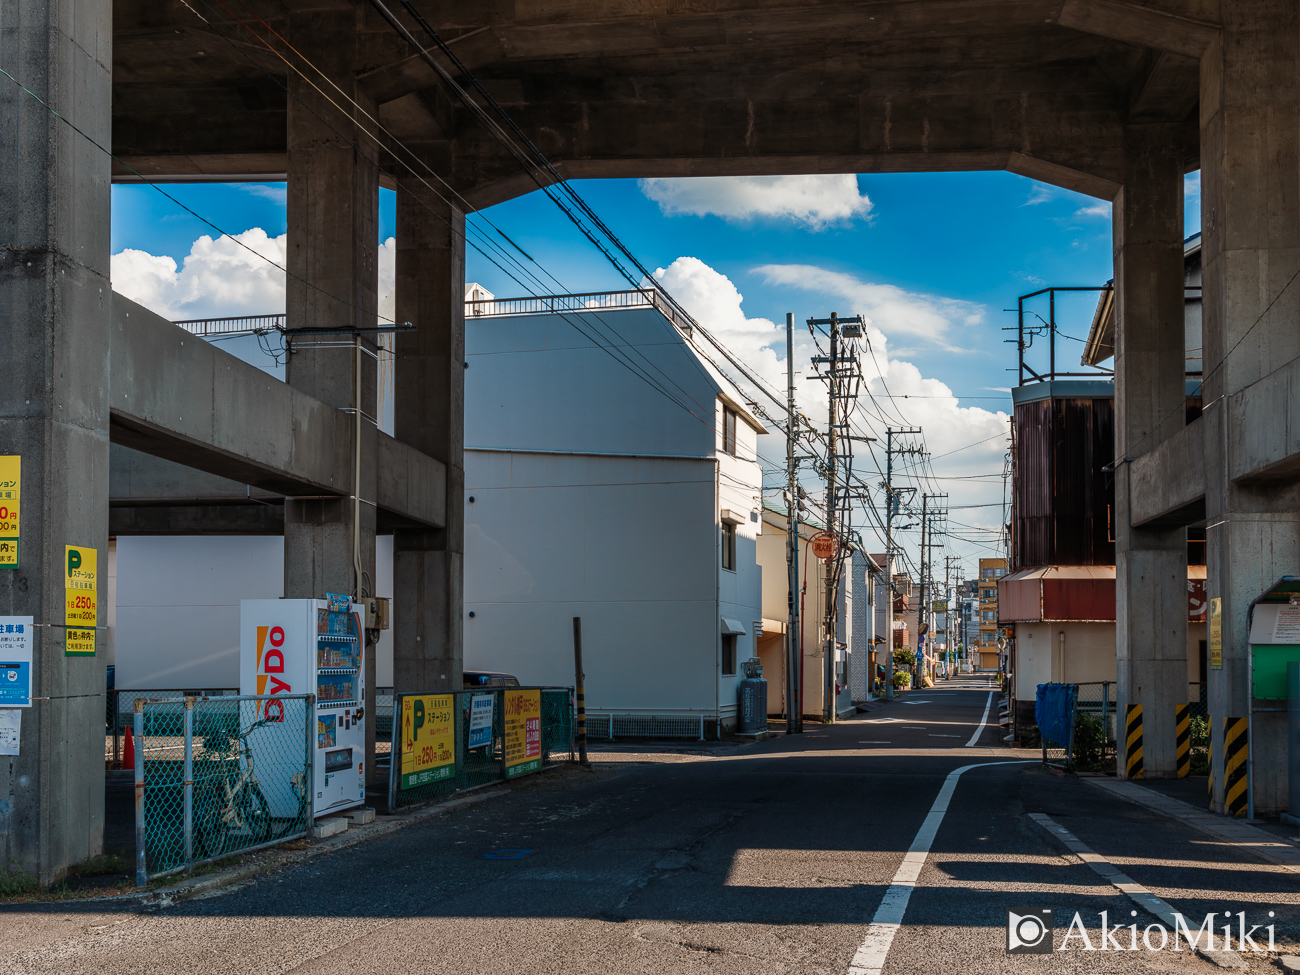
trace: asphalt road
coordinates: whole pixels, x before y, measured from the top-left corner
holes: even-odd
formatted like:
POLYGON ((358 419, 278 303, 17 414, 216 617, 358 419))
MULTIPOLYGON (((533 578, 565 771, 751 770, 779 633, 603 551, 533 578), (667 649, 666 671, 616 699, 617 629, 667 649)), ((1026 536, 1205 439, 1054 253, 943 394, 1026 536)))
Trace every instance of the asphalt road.
MULTIPOLYGON (((1006 910, 1049 906, 1057 920, 1056 945, 1075 910, 1100 944, 1099 912, 1107 910, 1110 924, 1153 921, 1063 846, 1027 814, 1045 812, 1158 895, 1198 918, 1208 910, 1245 910, 1252 925, 1273 909, 1279 949, 1300 940, 1300 878, 1105 794, 1080 780, 1044 774, 1024 753, 1002 749, 996 724, 979 728, 992 688, 980 679, 909 694, 858 719, 748 746, 666 758, 604 755, 596 769, 522 779, 509 794, 249 882, 226 893, 149 912, 74 903, 0 911, 0 972, 9 973, 503 973, 850 973, 882 970, 887 973, 1064 972, 1210 972, 1218 969, 1185 951, 1070 951, 1012 957, 1005 953, 1006 910), (879 922, 903 892, 910 895, 897 926, 879 922), (931 833, 933 841, 923 862, 908 849, 931 833), (501 849, 528 851, 515 859, 484 859, 501 849), (947 782, 952 790, 946 811, 934 807, 947 782)), ((1262 954, 1246 960, 1255 971, 1278 970, 1262 954)))

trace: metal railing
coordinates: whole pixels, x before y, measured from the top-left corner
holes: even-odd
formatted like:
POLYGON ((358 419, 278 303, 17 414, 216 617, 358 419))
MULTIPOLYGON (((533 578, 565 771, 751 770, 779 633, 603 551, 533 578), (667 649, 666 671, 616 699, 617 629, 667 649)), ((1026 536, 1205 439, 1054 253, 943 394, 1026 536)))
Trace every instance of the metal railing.
POLYGON ((276 314, 175 321, 174 324, 202 337, 246 333, 252 334, 276 330, 283 331, 286 326, 286 314, 276 314))
MULTIPOLYGON (((509 317, 543 314, 565 314, 594 311, 642 308, 654 308, 687 336, 692 335, 693 320, 657 289, 648 288, 623 291, 465 301, 464 312, 466 318, 509 317)), ((172 323, 202 337, 239 334, 253 334, 287 330, 286 315, 281 313, 176 321, 172 323)))
POLYGON ((721 737, 722 716, 717 710, 698 711, 684 710, 588 709, 586 713, 587 739, 614 740, 620 738, 665 738, 702 740, 721 737))
POLYGON ((513 317, 543 314, 559 314, 637 308, 655 308, 687 336, 691 334, 693 322, 675 307, 657 289, 635 289, 625 291, 525 297, 465 302, 465 314, 467 318, 493 317, 513 317))
POLYGON ((158 700, 140 697, 134 701, 136 874, 137 886, 145 886, 151 878, 182 871, 190 874, 196 865, 306 835, 313 819, 312 769, 316 696, 304 695, 189 697, 158 700))
POLYGON ((528 688, 500 688, 427 694, 397 693, 393 700, 394 736, 389 774, 389 811, 426 803, 460 792, 528 774, 560 761, 573 761, 575 719, 573 689, 565 687, 536 687, 528 688))

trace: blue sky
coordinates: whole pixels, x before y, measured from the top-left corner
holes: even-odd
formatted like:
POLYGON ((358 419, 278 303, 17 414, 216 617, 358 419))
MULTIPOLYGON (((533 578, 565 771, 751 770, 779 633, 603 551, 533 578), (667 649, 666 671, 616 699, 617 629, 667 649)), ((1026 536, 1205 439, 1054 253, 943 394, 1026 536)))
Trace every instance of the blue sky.
MULTIPOLYGON (((799 324, 812 315, 867 313, 882 363, 875 392, 920 397, 874 405, 880 415, 925 426, 927 448, 935 455, 933 487, 947 489, 952 505, 970 504, 960 520, 985 531, 1000 524, 1005 426, 1016 353, 1002 328, 1014 325, 1016 296, 1051 285, 1100 286, 1112 276, 1109 204, 1003 172, 781 178, 775 186, 742 180, 577 181, 575 187, 648 269, 668 268, 661 282, 773 386, 783 386, 784 339, 776 325, 791 311, 799 324)), ((114 287, 174 318, 283 310, 283 278, 260 258, 227 242, 195 245, 214 230, 148 186, 120 185, 113 188, 114 287)), ((482 214, 560 281, 551 291, 620 290, 629 286, 541 192, 495 206, 482 214)), ((266 256, 283 262, 284 184, 180 184, 164 190, 266 256)), ((482 254, 469 250, 466 275, 502 298, 529 293, 482 254)), ((1096 296, 1089 294, 1061 304, 1063 331, 1080 340, 1086 333, 1096 296)), ((394 235, 395 194, 380 192, 380 240, 394 235)), ((1199 227, 1198 184, 1189 177, 1188 233, 1199 227)), ((1057 367, 1074 368, 1082 345, 1062 339, 1057 367)), ((992 554, 974 531, 963 555, 992 554)), ((801 394, 811 412, 820 393, 808 388, 801 394)))
MULTIPOLYGON (((851 315, 856 309, 767 280, 753 269, 769 264, 809 264, 909 291, 968 302, 982 311, 982 321, 962 328, 958 343, 968 354, 919 350, 910 359, 964 398, 990 395, 982 386, 1007 386, 1014 355, 1001 328, 1015 324, 1015 297, 1049 285, 1099 285, 1111 277, 1109 207, 1102 202, 1003 172, 875 175, 858 177, 859 190, 872 201, 869 214, 819 228, 776 217, 741 219, 663 213, 634 180, 583 180, 574 185, 648 268, 664 267, 679 257, 692 255, 728 277, 743 295, 745 314, 780 322, 790 310, 798 321, 833 311, 851 315)), ((540 192, 486 210, 488 218, 530 254, 544 257, 547 268, 572 292, 626 288, 626 283, 540 192)), ((112 252, 133 248, 183 261, 197 237, 215 231, 148 186, 121 185, 113 187, 112 252)), ((198 184, 167 186, 167 192, 233 235, 258 226, 273 238, 285 232, 284 187, 276 184, 198 184)), ((467 256, 467 276, 502 297, 525 293, 522 287, 473 249, 467 256)), ((381 240, 395 233, 395 194, 381 192, 381 240)), ((1080 321, 1075 330, 1082 337, 1093 298, 1089 296, 1067 311, 1080 321)), ((1196 228, 1198 211, 1188 206, 1189 233, 1196 228)))

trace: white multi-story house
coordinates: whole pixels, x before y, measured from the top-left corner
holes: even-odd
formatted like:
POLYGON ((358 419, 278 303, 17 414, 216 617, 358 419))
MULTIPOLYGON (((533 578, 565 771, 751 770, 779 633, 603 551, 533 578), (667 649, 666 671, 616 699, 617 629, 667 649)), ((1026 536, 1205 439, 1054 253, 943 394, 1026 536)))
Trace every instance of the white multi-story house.
MULTIPOLYGON (((590 733, 710 735, 734 726, 743 661, 754 656, 762 627, 761 575, 754 550, 761 527, 761 473, 755 449, 762 426, 733 387, 696 348, 690 325, 649 291, 501 301, 470 283, 466 308, 466 512, 464 667, 512 673, 527 685, 574 684, 573 617, 581 617, 590 733)), ((120 688, 232 688, 238 686, 238 600, 282 594, 282 538, 271 536, 121 536, 110 552, 120 688)), ((377 537, 376 593, 391 596, 392 536, 377 537)), ((377 685, 392 684, 391 629, 377 647, 377 685)), ((249 342, 237 351, 273 374, 283 371, 249 342)), ((390 418, 391 374, 381 377, 377 416, 390 418)))
POLYGON ((574 681, 573 618, 581 617, 589 734, 685 733, 701 728, 710 735, 734 726, 742 661, 755 656, 762 629, 762 583, 754 546, 761 530, 761 473, 756 451, 762 427, 733 385, 702 355, 690 325, 662 306, 652 291, 466 302, 465 668, 510 672, 528 684, 570 685, 574 681))

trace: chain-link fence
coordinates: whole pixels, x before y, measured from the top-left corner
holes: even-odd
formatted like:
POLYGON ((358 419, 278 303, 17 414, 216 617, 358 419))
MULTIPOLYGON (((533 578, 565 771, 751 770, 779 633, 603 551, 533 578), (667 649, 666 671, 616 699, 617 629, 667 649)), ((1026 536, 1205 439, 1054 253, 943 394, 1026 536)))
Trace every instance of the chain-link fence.
POLYGON ((312 740, 315 700, 313 695, 190 697, 166 700, 138 698, 134 701, 137 884, 144 887, 149 878, 180 871, 235 853, 305 835, 312 821, 312 740))
POLYGON ((393 741, 389 796, 390 810, 433 801, 458 792, 536 771, 545 766, 574 758, 574 705, 572 688, 494 688, 438 694, 395 694, 393 704, 393 741))
POLYGON ((108 768, 120 768, 126 731, 133 727, 133 716, 134 700, 143 697, 153 701, 172 700, 179 701, 188 696, 198 698, 237 696, 239 689, 180 689, 176 688, 158 689, 121 689, 109 688, 107 692, 105 742, 105 759, 108 768))

